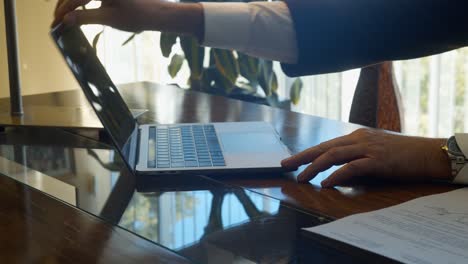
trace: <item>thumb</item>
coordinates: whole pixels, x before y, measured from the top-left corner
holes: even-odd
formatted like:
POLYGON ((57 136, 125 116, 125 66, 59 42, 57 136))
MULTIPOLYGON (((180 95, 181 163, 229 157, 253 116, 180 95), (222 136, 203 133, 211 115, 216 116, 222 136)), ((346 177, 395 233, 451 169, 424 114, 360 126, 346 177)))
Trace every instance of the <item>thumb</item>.
POLYGON ((111 22, 112 16, 110 15, 111 10, 107 8, 98 8, 100 9, 80 10, 76 10, 69 13, 64 17, 63 21, 65 25, 71 26, 78 25, 93 24, 97 24, 110 25, 112 21, 111 22))

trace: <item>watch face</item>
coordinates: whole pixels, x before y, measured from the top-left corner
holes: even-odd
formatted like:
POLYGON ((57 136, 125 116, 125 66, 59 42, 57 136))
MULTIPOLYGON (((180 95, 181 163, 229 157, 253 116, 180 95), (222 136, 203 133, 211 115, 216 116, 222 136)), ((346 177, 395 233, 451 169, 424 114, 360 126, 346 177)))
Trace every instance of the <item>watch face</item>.
POLYGON ((452 136, 447 142, 447 147, 449 152, 454 155, 459 156, 464 156, 463 152, 462 152, 457 143, 455 137, 452 136))

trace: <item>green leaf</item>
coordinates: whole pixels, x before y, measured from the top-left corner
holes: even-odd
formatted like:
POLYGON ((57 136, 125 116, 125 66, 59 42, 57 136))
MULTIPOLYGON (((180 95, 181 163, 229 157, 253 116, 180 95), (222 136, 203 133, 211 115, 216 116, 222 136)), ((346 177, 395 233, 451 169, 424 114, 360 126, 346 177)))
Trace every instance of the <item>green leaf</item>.
POLYGON ((279 99, 277 94, 273 94, 271 95, 266 97, 266 99, 269 105, 273 107, 279 107, 280 103, 279 99))
POLYGON ((181 68, 185 58, 184 57, 184 56, 178 54, 174 54, 176 55, 172 56, 171 61, 168 67, 168 71, 171 77, 173 78, 177 75, 181 68))
POLYGON ((223 76, 215 66, 207 68, 203 71, 201 85, 201 89, 206 91, 211 90, 210 93, 225 95, 231 93, 236 86, 232 83, 224 76, 223 76))
POLYGON ((217 72, 216 68, 212 67, 209 67, 204 70, 202 74, 202 78, 201 82, 202 86, 201 88, 204 90, 209 90, 214 88, 214 85, 216 81, 217 76, 217 72))
POLYGON ((256 90, 256 88, 251 85, 253 84, 249 83, 243 82, 239 82, 235 85, 239 88, 245 90, 246 93, 251 94, 255 94, 256 90))
POLYGON ((259 69, 259 59, 255 58, 252 57, 238 52, 238 59, 240 70, 240 74, 248 80, 251 84, 251 86, 256 86, 258 82, 257 77, 259 69))
POLYGON ((178 35, 171 33, 163 33, 165 32, 161 33, 160 41, 160 45, 161 51, 164 57, 168 58, 171 53, 172 49, 175 44, 177 40, 178 35))
POLYGON ((239 64, 235 57, 233 52, 228 50, 217 49, 213 49, 213 53, 215 60, 216 67, 221 74, 232 84, 236 84, 235 83, 239 75, 240 70, 239 69, 239 64))
POLYGON ((291 102, 296 105, 299 102, 301 90, 302 90, 303 84, 302 80, 299 78, 297 78, 292 85, 290 89, 290 94, 291 102))
POLYGON ((276 73, 273 70, 272 75, 270 81, 270 85, 272 93, 275 93, 276 94, 278 90, 278 81, 276 73))
POLYGON ((291 102, 290 100, 286 100, 280 101, 278 96, 277 94, 273 94, 270 96, 266 97, 266 99, 268 103, 270 106, 279 108, 288 109, 289 111, 291 102))
POLYGON ((260 85, 264 92, 267 97, 271 95, 272 93, 272 86, 273 70, 273 65, 271 61, 261 60, 259 61, 259 65, 258 80, 260 85))
POLYGON ((137 35, 141 33, 142 32, 138 32, 133 34, 129 37, 129 38, 122 43, 122 46, 125 46, 126 45, 134 39, 137 35))
POLYGON ((218 70, 217 68, 215 77, 216 87, 219 88, 223 88, 225 93, 228 94, 235 88, 235 84, 218 70))
POLYGON ((93 39, 92 44, 92 48, 93 46, 94 50, 97 50, 97 46, 100 38, 101 36, 104 32, 104 30, 101 31, 96 35, 95 36, 93 39))
POLYGON ((205 53, 205 49, 199 46, 196 39, 192 37, 180 37, 181 42, 181 46, 183 50, 191 71, 190 82, 197 81, 201 80, 201 76, 203 71, 203 64, 205 53))

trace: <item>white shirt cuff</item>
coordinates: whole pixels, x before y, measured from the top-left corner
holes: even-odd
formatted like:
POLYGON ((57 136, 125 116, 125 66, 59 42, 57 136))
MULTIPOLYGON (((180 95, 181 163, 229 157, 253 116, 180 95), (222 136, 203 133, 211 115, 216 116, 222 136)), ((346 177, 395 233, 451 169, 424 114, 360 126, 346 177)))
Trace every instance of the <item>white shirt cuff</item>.
POLYGON ((205 31, 203 45, 210 47, 240 51, 252 56, 292 64, 296 64, 298 55, 296 35, 289 9, 284 2, 277 1, 275 2, 226 3, 202 3, 204 10, 205 31))
MULTIPOLYGON (((466 157, 468 157, 468 134, 464 133, 458 133, 454 135, 458 146, 465 156, 466 157)), ((459 171, 457 175, 453 181, 455 183, 464 184, 468 184, 468 164, 465 164, 463 168, 459 171)))
POLYGON ((224 49, 232 49, 241 50, 245 48, 248 43, 249 35, 249 29, 250 15, 249 8, 247 3, 202 3, 204 10, 204 21, 205 25, 203 46, 214 47, 224 49))

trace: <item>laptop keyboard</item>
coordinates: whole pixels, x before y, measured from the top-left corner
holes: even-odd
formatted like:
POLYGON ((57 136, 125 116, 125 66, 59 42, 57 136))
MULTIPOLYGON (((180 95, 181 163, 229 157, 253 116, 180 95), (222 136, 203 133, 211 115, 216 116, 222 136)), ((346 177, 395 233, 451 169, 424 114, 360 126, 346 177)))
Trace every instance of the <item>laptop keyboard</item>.
POLYGON ((224 158, 215 129, 213 125, 177 125, 179 126, 159 127, 149 127, 149 134, 148 167, 165 169, 170 168, 212 167, 221 167, 226 166, 224 158))

